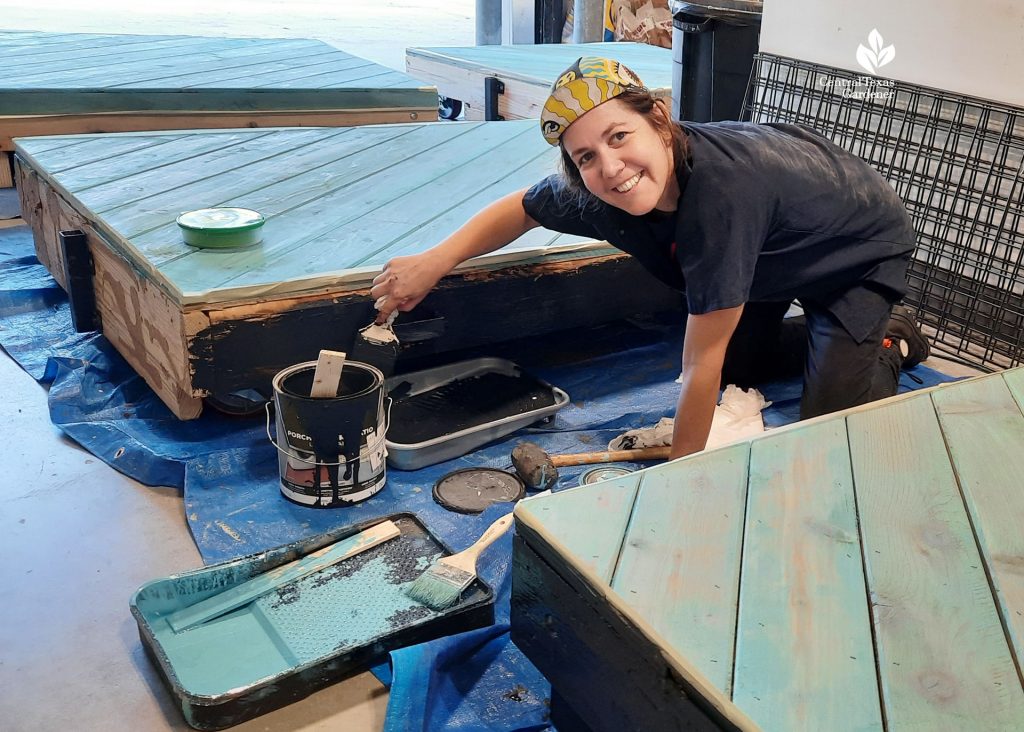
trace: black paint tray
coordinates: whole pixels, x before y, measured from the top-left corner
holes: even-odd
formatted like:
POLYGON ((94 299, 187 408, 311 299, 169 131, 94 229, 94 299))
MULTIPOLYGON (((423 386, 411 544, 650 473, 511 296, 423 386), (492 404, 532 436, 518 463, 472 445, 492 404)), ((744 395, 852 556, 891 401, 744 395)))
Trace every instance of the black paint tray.
POLYGON ((414 470, 464 455, 485 444, 534 423, 551 417, 570 401, 566 392, 524 372, 514 362, 496 358, 478 358, 393 377, 384 382, 392 401, 386 442, 388 466, 401 470, 414 470))
POLYGON ((166 620, 168 615, 313 551, 343 539, 385 519, 379 519, 206 568, 151 581, 138 590, 129 603, 144 646, 173 695, 179 700, 186 722, 197 729, 214 730, 232 726, 302 698, 340 680, 356 670, 385 659, 390 650, 493 624, 493 591, 476 579, 454 607, 434 612, 407 597, 403 590, 440 556, 451 553, 409 513, 389 517, 400 528, 400 536, 328 568, 284 586, 232 612, 176 634, 166 620))

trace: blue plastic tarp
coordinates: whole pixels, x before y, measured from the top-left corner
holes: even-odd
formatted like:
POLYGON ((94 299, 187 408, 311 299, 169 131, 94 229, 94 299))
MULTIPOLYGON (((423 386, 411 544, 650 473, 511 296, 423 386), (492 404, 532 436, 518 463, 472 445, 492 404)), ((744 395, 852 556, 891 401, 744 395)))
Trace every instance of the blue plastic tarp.
MULTIPOLYGON (((186 519, 205 562, 213 564, 330 530, 401 512, 411 512, 454 552, 469 546, 494 519, 512 509, 510 504, 496 504, 477 517, 449 512, 432 501, 432 485, 445 474, 460 467, 505 466, 514 443, 526 437, 551 453, 580 451, 580 444, 601 450, 613 437, 628 429, 652 425, 675 409, 681 336, 678 324, 621 324, 491 349, 490 354, 513 358, 533 373, 568 391, 572 401, 550 424, 525 430, 464 457, 412 472, 388 470, 386 489, 362 504, 336 509, 314 509, 288 502, 280 495, 277 454, 267 438, 263 419, 226 417, 208 409, 199 420, 178 421, 100 334, 74 334, 66 297, 34 257, 31 236, 26 227, 0 230, 0 344, 37 380, 49 384, 49 406, 52 422, 108 465, 145 484, 182 487, 186 519)), ((390 731, 546 730, 550 688, 542 676, 508 639, 511 539, 508 535, 483 554, 478 575, 496 591, 495 625, 392 652, 390 662, 373 670, 391 689, 385 728, 390 731)), ((794 380, 767 385, 762 391, 773 404, 763 415, 769 428, 796 420, 801 386, 794 380)), ((939 383, 944 376, 919 366, 913 372, 920 384, 903 375, 901 391, 939 383)), ((558 488, 572 487, 586 467, 563 469, 558 488)))

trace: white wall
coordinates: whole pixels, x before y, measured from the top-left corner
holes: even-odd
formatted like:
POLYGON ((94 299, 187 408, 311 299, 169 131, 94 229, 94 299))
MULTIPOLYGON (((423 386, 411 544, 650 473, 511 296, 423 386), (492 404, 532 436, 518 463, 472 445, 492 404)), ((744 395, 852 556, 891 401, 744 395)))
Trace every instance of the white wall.
POLYGON ((867 45, 871 29, 877 29, 887 45, 896 48, 893 60, 878 70, 878 75, 1024 107, 1024 0, 765 0, 760 41, 760 51, 862 72, 856 57, 858 45, 867 45))

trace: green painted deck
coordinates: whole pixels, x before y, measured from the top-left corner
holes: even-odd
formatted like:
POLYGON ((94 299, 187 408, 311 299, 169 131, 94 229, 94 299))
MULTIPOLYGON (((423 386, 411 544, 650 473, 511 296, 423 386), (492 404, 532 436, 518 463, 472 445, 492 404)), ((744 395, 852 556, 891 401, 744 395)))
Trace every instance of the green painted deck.
POLYGON ((436 106, 436 90, 399 72, 346 53, 320 41, 303 39, 212 38, 208 37, 0 32, 0 115, 62 115, 123 112, 243 112, 277 110, 346 110, 436 106))
POLYGON ((499 112, 507 119, 539 119, 541 106, 551 86, 561 73, 579 57, 585 55, 610 57, 620 61, 635 72, 654 93, 667 97, 671 95, 673 66, 671 50, 645 44, 619 42, 615 43, 508 45, 465 47, 420 47, 407 49, 406 56, 407 71, 418 78, 436 85, 441 95, 461 100, 470 105, 469 115, 482 114, 484 99, 484 79, 488 77, 498 78, 505 83, 506 91, 499 101, 499 112))
MULTIPOLYGON (((365 288, 390 257, 423 251, 445 238, 485 205, 510 192, 532 185, 555 169, 557 152, 545 143, 531 122, 504 123, 408 123, 332 129, 308 128, 61 136, 18 140, 17 155, 102 234, 111 247, 178 306, 206 305, 258 298, 277 298, 322 291, 343 292, 365 288), (198 250, 184 244, 174 218, 183 211, 214 206, 238 206, 258 210, 267 217, 262 243, 250 249, 231 251, 198 250)), ((506 249, 467 263, 462 269, 484 269, 515 262, 533 263, 553 258, 586 257, 611 250, 607 246, 537 228, 506 249)))
MULTIPOLYGON (((527 547, 522 562, 548 564, 611 624, 622 619, 652 651, 648 663, 663 662, 740 729, 755 726, 765 730, 1024 730, 1024 690, 1020 666, 1024 649, 1024 368, 924 390, 770 432, 751 440, 641 471, 625 478, 528 500, 516 507, 517 528, 527 547)), ((581 718, 596 730, 611 728, 592 716, 600 704, 566 694, 580 672, 574 659, 547 650, 569 642, 546 634, 532 619, 521 644, 581 718)), ((513 585, 513 638, 524 618, 551 617, 550 626, 565 632, 557 617, 570 612, 582 640, 606 627, 558 604, 531 609, 532 594, 513 585)), ((624 674, 604 680, 612 686, 592 689, 595 699, 630 681, 624 674)), ((620 645, 598 660, 612 668, 620 645)))

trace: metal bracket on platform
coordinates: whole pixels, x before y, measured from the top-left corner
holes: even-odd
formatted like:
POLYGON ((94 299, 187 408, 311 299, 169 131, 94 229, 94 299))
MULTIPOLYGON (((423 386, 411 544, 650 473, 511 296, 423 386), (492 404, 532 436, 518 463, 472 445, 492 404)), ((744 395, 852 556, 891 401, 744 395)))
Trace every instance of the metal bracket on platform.
POLYGON ((488 121, 504 120, 504 117, 498 114, 498 96, 504 94, 505 86, 503 82, 495 77, 485 77, 484 82, 485 104, 484 119, 488 121))
POLYGON ((78 230, 59 231, 59 236, 64 265, 66 287, 70 302, 73 327, 78 332, 89 332, 99 330, 100 321, 96 306, 95 292, 93 283, 94 265, 87 238, 83 232, 78 230))

